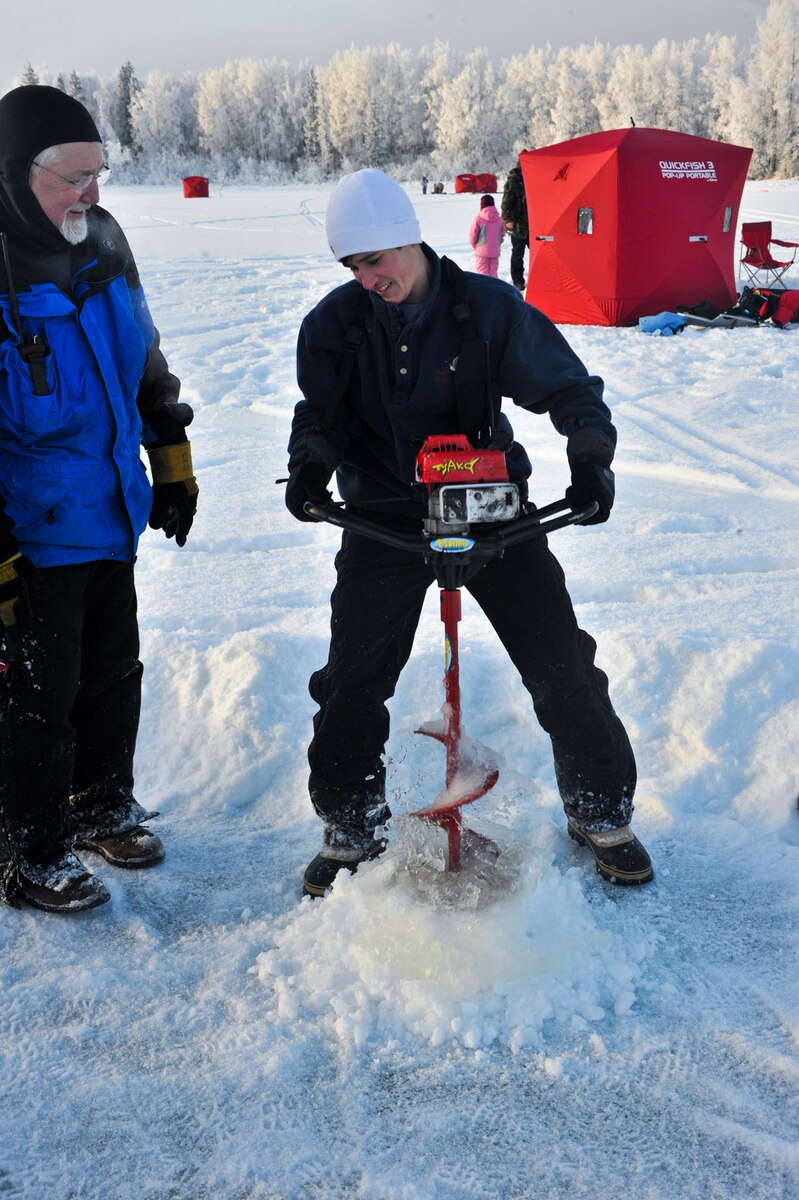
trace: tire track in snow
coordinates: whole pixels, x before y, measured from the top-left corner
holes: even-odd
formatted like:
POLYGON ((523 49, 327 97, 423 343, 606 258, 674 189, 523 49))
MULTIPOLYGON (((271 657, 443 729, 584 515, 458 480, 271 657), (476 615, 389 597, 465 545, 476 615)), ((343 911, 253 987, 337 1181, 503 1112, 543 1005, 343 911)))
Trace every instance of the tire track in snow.
POLYGON ((741 218, 745 220, 770 220, 777 224, 784 224, 794 226, 799 226, 799 217, 791 216, 781 212, 774 212, 766 210, 757 210, 749 208, 745 209, 743 207, 740 211, 741 218))
POLYGON ((303 217, 316 227, 324 229, 325 227, 324 222, 310 211, 310 203, 307 199, 300 202, 300 212, 303 217))
MULTIPOLYGON (((718 471, 723 471, 736 485, 735 490, 746 491, 756 489, 784 500, 799 503, 799 482, 785 471, 776 469, 762 458, 725 441, 717 436, 711 437, 678 420, 672 412, 666 419, 643 401, 639 401, 634 405, 625 406, 624 418, 660 443, 672 446, 693 463, 703 464, 690 467, 691 474, 704 480, 716 490, 725 485, 718 471), (704 464, 710 463, 710 470, 704 464)), ((679 466, 672 461, 668 465, 668 472, 679 466)))

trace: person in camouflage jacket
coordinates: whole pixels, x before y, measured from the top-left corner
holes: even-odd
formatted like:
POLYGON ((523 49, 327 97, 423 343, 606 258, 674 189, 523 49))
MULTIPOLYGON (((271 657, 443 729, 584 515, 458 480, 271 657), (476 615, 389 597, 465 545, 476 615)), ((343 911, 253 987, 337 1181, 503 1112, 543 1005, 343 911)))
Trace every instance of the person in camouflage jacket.
POLYGON ((511 239, 511 255, 510 266, 512 283, 521 291, 525 289, 524 266, 524 255, 529 242, 527 202, 521 168, 517 163, 509 172, 504 186, 501 204, 501 215, 511 239))

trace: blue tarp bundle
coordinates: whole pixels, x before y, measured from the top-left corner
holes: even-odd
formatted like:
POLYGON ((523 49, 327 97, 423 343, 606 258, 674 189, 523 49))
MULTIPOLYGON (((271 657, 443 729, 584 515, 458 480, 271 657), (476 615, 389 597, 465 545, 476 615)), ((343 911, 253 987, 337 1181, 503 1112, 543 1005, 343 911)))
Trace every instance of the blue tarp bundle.
POLYGON ((640 317, 638 321, 638 330, 656 336, 671 336, 682 331, 687 323, 686 317, 672 312, 665 311, 656 315, 640 317))

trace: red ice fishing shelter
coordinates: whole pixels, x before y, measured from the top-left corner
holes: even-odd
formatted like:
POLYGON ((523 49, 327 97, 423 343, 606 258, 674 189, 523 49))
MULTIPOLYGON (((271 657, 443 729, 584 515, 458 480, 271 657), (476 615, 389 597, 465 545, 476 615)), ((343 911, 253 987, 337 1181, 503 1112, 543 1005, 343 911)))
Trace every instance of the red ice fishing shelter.
POLYGON ((527 300, 559 323, 617 326, 634 323, 640 317, 708 301, 722 311, 736 298, 735 261, 737 216, 752 149, 667 130, 632 127, 592 134, 520 154, 528 211, 530 242, 527 300))
POLYGON ((183 178, 183 188, 184 198, 207 198, 209 194, 209 181, 207 177, 193 175, 183 178))
POLYGON ((490 173, 480 173, 476 174, 465 173, 455 176, 455 193, 496 192, 497 188, 497 180, 495 175, 490 173))

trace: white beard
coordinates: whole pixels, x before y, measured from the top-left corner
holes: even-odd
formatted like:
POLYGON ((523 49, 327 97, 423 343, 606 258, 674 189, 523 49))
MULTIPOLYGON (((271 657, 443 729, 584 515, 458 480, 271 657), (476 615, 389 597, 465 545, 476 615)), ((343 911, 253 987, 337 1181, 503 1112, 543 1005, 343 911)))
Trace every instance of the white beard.
POLYGON ((78 215, 72 213, 66 215, 62 223, 60 230, 63 237, 72 245, 78 245, 88 237, 88 225, 85 212, 78 215))

